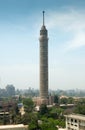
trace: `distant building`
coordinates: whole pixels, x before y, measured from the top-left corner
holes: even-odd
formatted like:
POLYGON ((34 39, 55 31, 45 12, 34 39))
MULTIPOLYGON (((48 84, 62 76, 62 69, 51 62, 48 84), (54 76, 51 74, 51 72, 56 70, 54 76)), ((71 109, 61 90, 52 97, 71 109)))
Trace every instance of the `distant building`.
POLYGON ((15 87, 12 85, 7 85, 6 87, 6 91, 8 96, 14 96, 15 94, 15 87))
POLYGON ((85 130, 85 116, 83 115, 81 115, 77 114, 79 115, 74 114, 70 114, 65 116, 66 118, 66 130, 85 130))
POLYGON ((60 99, 66 98, 67 99, 70 97, 63 95, 59 97, 61 98, 60 99))

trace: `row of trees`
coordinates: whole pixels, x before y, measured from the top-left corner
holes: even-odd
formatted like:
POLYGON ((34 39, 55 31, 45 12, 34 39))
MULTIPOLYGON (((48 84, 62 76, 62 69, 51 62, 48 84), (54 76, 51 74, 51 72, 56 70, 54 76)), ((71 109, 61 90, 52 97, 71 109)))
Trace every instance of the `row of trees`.
MULTIPOLYGON (((64 127, 65 127, 65 119, 64 115, 66 110, 68 109, 66 108, 61 108, 59 105, 51 107, 52 108, 46 108, 48 107, 44 104, 43 103, 40 107, 40 111, 38 112, 35 111, 35 105, 32 100, 31 98, 22 98, 20 95, 19 101, 18 100, 15 106, 16 107, 11 108, 9 112, 10 112, 10 115, 8 119, 4 116, 3 115, 3 119, 0 120, 0 124, 9 124, 9 123, 13 124, 17 124, 22 123, 27 125, 28 123, 29 127, 29 130, 55 130, 55 129, 57 130, 57 126, 64 127), (22 117, 21 115, 18 108, 17 103, 20 102, 22 102, 24 105, 25 113, 22 117)), ((79 100, 78 100, 75 105, 75 109, 74 109, 71 111, 76 113, 85 115, 85 99, 83 98, 79 100)), ((68 102, 73 103, 73 98, 68 98, 68 100, 66 99, 62 99, 61 101, 62 103, 66 103, 67 104, 68 102)), ((55 98, 55 102, 58 104, 60 101, 60 100, 56 94, 55 98)), ((68 112, 67 114, 69 114, 68 112)))
POLYGON ((11 108, 9 112, 10 113, 9 117, 6 117, 5 114, 1 120, 0 118, 0 124, 23 124, 27 125, 28 123, 29 128, 27 129, 32 130, 57 130, 57 126, 60 126, 65 127, 65 122, 63 114, 62 116, 63 109, 58 108, 58 110, 56 107, 50 108, 46 108, 48 107, 44 104, 43 103, 40 107, 40 111, 38 112, 35 111, 35 106, 32 100, 33 99, 28 98, 24 98, 24 99, 19 100, 22 101, 24 105, 25 113, 22 117, 21 115, 18 108, 17 103, 16 106, 11 108))
POLYGON ((85 115, 85 98, 81 98, 78 102, 77 100, 75 111, 74 112, 78 114, 82 114, 85 115))
POLYGON ((71 97, 66 98, 62 98, 60 99, 58 95, 54 95, 54 103, 61 104, 71 104, 75 103, 75 100, 71 97))
POLYGON ((25 110, 25 114, 21 117, 20 116, 20 121, 21 121, 25 124, 29 123, 28 124, 29 126, 29 130, 39 130, 37 129, 42 130, 50 130, 48 129, 53 130, 57 130, 57 126, 65 127, 65 119, 62 113, 63 113, 63 109, 59 108, 56 108, 56 106, 51 108, 46 108, 48 107, 44 104, 41 105, 40 108, 39 112, 36 112, 35 110, 35 106, 32 100, 27 98, 23 99, 23 102, 25 110))

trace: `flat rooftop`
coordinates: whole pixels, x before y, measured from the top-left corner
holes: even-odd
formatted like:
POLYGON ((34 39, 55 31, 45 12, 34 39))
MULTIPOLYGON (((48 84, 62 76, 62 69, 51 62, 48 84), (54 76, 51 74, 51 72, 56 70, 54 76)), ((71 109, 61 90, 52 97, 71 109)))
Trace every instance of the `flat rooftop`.
POLYGON ((65 117, 76 119, 77 119, 85 121, 85 115, 77 114, 68 114, 70 115, 65 115, 65 117))
POLYGON ((0 130, 8 128, 8 129, 15 128, 25 128, 25 125, 21 124, 17 124, 19 125, 0 125, 0 130))

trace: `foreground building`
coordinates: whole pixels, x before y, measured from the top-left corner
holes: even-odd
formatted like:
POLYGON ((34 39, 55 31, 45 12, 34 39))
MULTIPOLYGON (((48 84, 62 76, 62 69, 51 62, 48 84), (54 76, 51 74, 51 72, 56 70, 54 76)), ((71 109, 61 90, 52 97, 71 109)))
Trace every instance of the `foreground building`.
POLYGON ((28 126, 22 125, 24 124, 19 124, 17 125, 0 125, 0 130, 28 130, 28 126))
POLYGON ((66 118, 66 130, 85 130, 85 116, 83 115, 70 114, 65 116, 66 118))

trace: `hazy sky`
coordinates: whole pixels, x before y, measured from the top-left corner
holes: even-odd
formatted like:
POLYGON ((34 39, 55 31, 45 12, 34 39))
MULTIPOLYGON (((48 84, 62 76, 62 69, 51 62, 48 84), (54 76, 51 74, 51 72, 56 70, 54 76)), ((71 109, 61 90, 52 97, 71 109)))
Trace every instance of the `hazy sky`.
POLYGON ((42 25, 42 11, 45 10, 45 23, 47 30, 48 28, 49 46, 49 88, 52 89, 77 89, 75 88, 84 89, 85 87, 85 0, 0 0, 0 88, 4 88, 8 84, 13 84, 16 88, 20 88, 24 89, 30 87, 35 88, 39 88, 39 32, 42 25))

